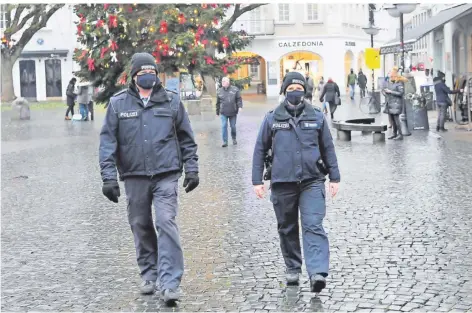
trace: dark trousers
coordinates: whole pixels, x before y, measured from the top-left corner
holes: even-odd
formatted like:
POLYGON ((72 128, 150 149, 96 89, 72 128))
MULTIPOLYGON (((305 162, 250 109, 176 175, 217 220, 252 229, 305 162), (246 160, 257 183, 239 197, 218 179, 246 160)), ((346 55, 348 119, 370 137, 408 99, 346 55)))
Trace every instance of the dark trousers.
POLYGON ((361 98, 364 98, 366 94, 366 87, 360 87, 360 94, 361 98))
POLYGON ((276 216, 281 249, 284 259, 287 272, 297 273, 301 273, 302 259, 299 234, 299 211, 302 229, 303 248, 307 271, 310 276, 320 273, 328 274, 329 266, 329 242, 325 231, 322 224, 326 213, 325 198, 325 187, 324 182, 316 181, 307 181, 300 183, 276 183, 272 185, 272 189, 271 198, 276 216))
POLYGON ((94 118, 94 103, 91 101, 90 101, 87 106, 88 106, 88 109, 90 113, 90 117, 93 122, 94 118))
POLYGON ((169 173, 152 177, 142 176, 125 178, 124 182, 128 205, 127 209, 129 222, 134 238, 138 266, 143 280, 156 281, 161 290, 178 288, 184 271, 183 254, 180 242, 179 230, 176 223, 178 204, 177 194, 178 190, 178 180, 181 175, 180 173, 169 173), (155 213, 155 229, 152 216, 152 205, 154 205, 155 213), (158 233, 156 236, 156 228, 158 233))
POLYGON ((334 101, 330 101, 329 104, 329 106, 331 118, 332 120, 334 117, 334 112, 336 111, 337 107, 337 106, 334 101))
POLYGON ((65 116, 68 116, 70 111, 71 115, 71 118, 74 114, 74 105, 76 104, 71 104, 73 105, 68 105, 68 107, 66 111, 65 116))
POLYGON ((402 135, 402 133, 400 121, 399 114, 389 114, 390 121, 392 122, 393 132, 393 136, 402 135))
POLYGON ((437 122, 437 127, 440 129, 444 129, 446 117, 447 115, 448 104, 446 103, 438 103, 437 105, 439 110, 437 122))

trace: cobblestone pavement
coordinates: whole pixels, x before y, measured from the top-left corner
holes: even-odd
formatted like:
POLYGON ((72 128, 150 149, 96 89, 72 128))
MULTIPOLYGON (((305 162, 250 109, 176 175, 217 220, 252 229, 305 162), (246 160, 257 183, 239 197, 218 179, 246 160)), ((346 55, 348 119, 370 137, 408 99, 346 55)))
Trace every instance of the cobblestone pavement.
MULTIPOLYGON (((277 235, 275 217, 268 199, 256 200, 251 185, 251 158, 258 127, 269 105, 253 105, 247 106, 238 120, 239 145, 221 149, 219 122, 191 118, 199 145, 201 186, 189 195, 181 192, 179 217, 186 269, 182 285, 183 297, 177 308, 165 308, 156 296, 143 296, 138 293, 139 278, 131 232, 127 220, 124 197, 115 205, 102 196, 98 164, 98 134, 104 113, 99 113, 96 121, 88 123, 63 121, 63 111, 33 111, 32 121, 14 122, 9 120, 9 112, 2 112, 2 122, 1 303, 1 311, 199 311, 360 311, 364 312, 403 311, 472 311, 472 144, 444 139, 432 133, 417 132, 403 141, 374 145, 370 136, 353 133, 352 142, 335 142, 342 175, 341 192, 335 200, 327 199, 328 211, 325 223, 331 246, 331 269, 327 288, 317 297, 310 293, 306 272, 299 287, 285 287, 284 268, 277 235)), ((340 118, 357 111, 355 106, 346 100, 335 115, 340 118)))

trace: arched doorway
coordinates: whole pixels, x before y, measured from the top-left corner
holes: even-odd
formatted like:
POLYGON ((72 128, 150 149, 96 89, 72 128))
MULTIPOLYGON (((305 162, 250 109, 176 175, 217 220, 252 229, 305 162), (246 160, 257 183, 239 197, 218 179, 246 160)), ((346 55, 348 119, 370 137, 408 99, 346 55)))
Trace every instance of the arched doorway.
POLYGON ((266 79, 267 75, 266 70, 266 62, 264 58, 257 54, 250 52, 246 52, 242 51, 231 54, 234 57, 253 57, 257 59, 258 63, 248 64, 244 65, 238 68, 235 73, 231 74, 230 78, 237 80, 244 80, 251 79, 246 83, 242 83, 242 88, 241 93, 244 99, 245 98, 256 96, 265 97, 266 93, 266 79))
POLYGON ((308 70, 316 85, 320 79, 323 75, 324 69, 324 65, 323 58, 319 55, 315 53, 308 51, 296 51, 283 55, 280 60, 280 83, 287 72, 295 71, 300 73, 305 76, 305 74, 308 70))
POLYGON ((357 73, 360 69, 361 70, 365 73, 364 74, 368 71, 368 69, 365 63, 365 56, 364 51, 360 51, 362 52, 359 52, 357 60, 357 73))
POLYGON ((347 50, 344 57, 344 64, 345 74, 344 76, 345 82, 344 86, 347 86, 347 77, 349 74, 351 69, 353 69, 355 73, 356 70, 354 64, 354 55, 352 51, 351 50, 347 50))

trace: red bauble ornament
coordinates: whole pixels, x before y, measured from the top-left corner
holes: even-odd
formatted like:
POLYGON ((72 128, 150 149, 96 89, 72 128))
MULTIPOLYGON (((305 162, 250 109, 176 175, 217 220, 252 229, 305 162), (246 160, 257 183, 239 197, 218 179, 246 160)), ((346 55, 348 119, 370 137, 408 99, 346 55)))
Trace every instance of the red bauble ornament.
POLYGON ((104 4, 104 10, 106 11, 109 7, 110 4, 104 4))
POLYGON ((97 21, 96 26, 98 28, 99 28, 103 27, 104 23, 104 21, 100 19, 100 20, 97 21))
POLYGON ((109 16, 109 20, 108 24, 109 28, 116 28, 118 25, 117 20, 117 16, 113 15, 112 15, 109 16))
POLYGON ((204 56, 204 58, 206 62, 206 64, 211 65, 211 64, 215 64, 214 60, 209 56, 204 56))
POLYGON ((111 41, 110 48, 114 51, 116 51, 118 49, 118 45, 117 45, 116 41, 111 41))
POLYGON ((203 9, 205 9, 209 6, 205 3, 204 3, 201 5, 203 9))
POLYGON ((108 50, 108 49, 107 47, 103 47, 102 49, 101 47, 100 58, 103 59, 105 54, 108 50))
POLYGON ((180 13, 178 17, 178 23, 180 24, 184 24, 186 21, 185 15, 182 13, 180 13))
POLYGON ((160 24, 160 32, 161 34, 165 34, 168 33, 167 25, 168 27, 168 25, 166 21, 161 21, 160 24))
POLYGON ((222 37, 220 38, 222 39, 220 39, 222 43, 224 48, 230 47, 229 46, 229 41, 228 37, 224 36, 222 37))
POLYGON ((87 62, 88 63, 88 67, 89 71, 94 71, 95 69, 95 63, 94 65, 95 60, 90 58, 89 58, 87 62))
POLYGON ((83 28, 81 24, 80 23, 77 27, 77 33, 80 37, 81 36, 83 35, 82 30, 83 32, 83 28))

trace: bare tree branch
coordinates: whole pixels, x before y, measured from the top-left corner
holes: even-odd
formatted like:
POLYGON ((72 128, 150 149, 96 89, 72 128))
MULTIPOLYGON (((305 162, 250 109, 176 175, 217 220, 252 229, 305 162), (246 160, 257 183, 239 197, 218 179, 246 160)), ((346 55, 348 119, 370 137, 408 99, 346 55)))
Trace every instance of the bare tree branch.
POLYGON ((251 4, 246 6, 241 9, 241 5, 236 3, 234 12, 232 16, 223 24, 222 29, 223 30, 228 30, 240 16, 247 12, 251 11, 261 6, 265 5, 267 4, 251 4))
POLYGON ((5 28, 9 28, 11 25, 12 17, 12 13, 14 6, 10 4, 7 4, 6 6, 5 15, 6 19, 6 23, 5 28))
POLYGON ((14 34, 22 29, 26 24, 32 17, 40 16, 42 11, 39 7, 35 6, 35 8, 25 16, 24 17, 20 22, 19 24, 13 24, 11 28, 4 32, 10 35, 14 34))
MULTIPOLYGON (((46 26, 47 22, 52 15, 57 11, 65 5, 63 4, 54 4, 45 14, 42 9, 46 5, 40 5, 40 11, 35 15, 31 24, 22 34, 22 35, 18 42, 15 46, 16 50, 15 52, 18 56, 26 44, 30 41, 34 34, 42 28, 46 26)), ((36 7, 35 10, 36 12, 36 7)))
MULTIPOLYGON (((22 4, 19 4, 16 8, 14 17, 12 22, 11 27, 15 27, 17 26, 22 13, 23 13, 24 9, 25 11, 26 6, 22 4)), ((13 6, 11 9, 12 12, 13 8, 13 6)))

